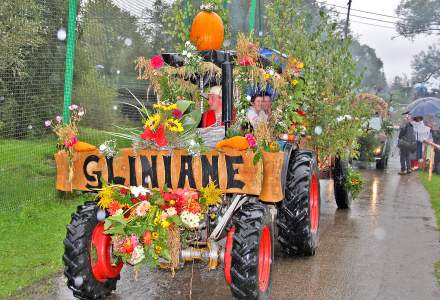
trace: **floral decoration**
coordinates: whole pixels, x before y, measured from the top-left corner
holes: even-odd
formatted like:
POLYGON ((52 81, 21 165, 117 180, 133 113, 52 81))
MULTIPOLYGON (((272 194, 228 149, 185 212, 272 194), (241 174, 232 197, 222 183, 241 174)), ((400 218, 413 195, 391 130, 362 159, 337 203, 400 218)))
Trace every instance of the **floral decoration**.
POLYGON ((161 260, 170 261, 176 258, 171 257, 170 240, 170 231, 178 232, 181 240, 184 245, 193 238, 202 221, 207 218, 208 206, 221 205, 222 193, 212 181, 207 187, 202 188, 200 192, 194 191, 188 189, 166 190, 161 191, 148 189, 141 186, 133 186, 129 188, 117 185, 104 186, 97 194, 98 206, 106 210, 109 216, 105 220, 105 233, 112 236, 113 253, 125 263, 136 265, 145 263, 152 267, 157 266, 161 260))

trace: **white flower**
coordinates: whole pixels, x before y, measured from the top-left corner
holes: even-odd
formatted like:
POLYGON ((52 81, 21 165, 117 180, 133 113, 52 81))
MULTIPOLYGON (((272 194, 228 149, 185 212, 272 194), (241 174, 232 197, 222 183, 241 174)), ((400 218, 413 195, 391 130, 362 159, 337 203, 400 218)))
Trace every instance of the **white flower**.
POLYGON ((60 123, 62 121, 62 117, 60 116, 56 116, 56 118, 55 118, 58 123, 60 123))
POLYGON ((52 121, 50 120, 46 120, 44 124, 45 124, 45 127, 47 127, 51 126, 52 121))
POLYGON ((352 120, 352 116, 350 115, 344 115, 345 120, 350 121, 352 120))
POLYGON ((189 53, 187 53, 187 57, 190 58, 192 57, 192 55, 189 51, 189 53))
POLYGON ((123 210, 121 207, 120 209, 116 210, 113 216, 122 215, 124 211, 123 210))
POLYGON ((137 245, 134 249, 130 261, 129 259, 129 264, 134 265, 135 265, 141 262, 145 257, 144 251, 142 246, 141 245, 137 245))
POLYGON ((84 117, 85 111, 84 110, 80 110, 78 113, 78 116, 82 117, 83 115, 84 117))
POLYGON ((184 224, 189 228, 196 228, 198 227, 200 222, 200 218, 198 214, 194 214, 188 211, 183 211, 180 216, 183 224, 184 224))
POLYGON ((182 53, 183 56, 186 56, 188 53, 185 49, 182 53))
POLYGON ((186 41, 185 44, 186 48, 187 47, 191 45, 191 42, 190 41, 186 41))
POLYGON ((149 210, 151 206, 149 202, 147 201, 143 201, 136 207, 135 211, 138 216, 142 217, 146 215, 146 214, 149 210))
POLYGON ((168 214, 167 215, 171 217, 172 216, 176 215, 177 213, 176 209, 173 207, 171 207, 169 208, 164 211, 168 214))
POLYGON ((344 120, 344 116, 340 116, 336 118, 336 120, 338 123, 343 121, 344 120))
POLYGON ((271 69, 268 71, 269 75, 273 76, 275 73, 273 69, 271 69))
POLYGON ((105 143, 103 145, 102 143, 99 147, 99 151, 102 152, 106 151, 108 147, 107 146, 105 143))
POLYGON ((248 101, 251 101, 251 96, 249 95, 247 95, 246 98, 248 101))
POLYGON ((317 135, 321 135, 323 131, 322 127, 320 126, 316 126, 314 130, 315 134, 317 135))
POLYGON ((139 197, 139 195, 141 195, 145 196, 148 194, 146 193, 151 194, 150 190, 147 189, 141 186, 132 186, 130 189, 131 194, 135 197, 139 197))

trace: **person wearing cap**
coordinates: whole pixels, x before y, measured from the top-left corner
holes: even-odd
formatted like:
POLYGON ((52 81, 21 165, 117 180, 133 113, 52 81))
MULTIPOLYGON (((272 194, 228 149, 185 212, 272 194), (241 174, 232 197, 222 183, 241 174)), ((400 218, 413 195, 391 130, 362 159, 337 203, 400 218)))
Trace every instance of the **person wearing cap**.
POLYGON ((210 89, 207 95, 208 100, 209 110, 203 113, 202 116, 200 127, 204 128, 209 127, 218 126, 222 126, 222 86, 214 86, 210 88, 210 89))

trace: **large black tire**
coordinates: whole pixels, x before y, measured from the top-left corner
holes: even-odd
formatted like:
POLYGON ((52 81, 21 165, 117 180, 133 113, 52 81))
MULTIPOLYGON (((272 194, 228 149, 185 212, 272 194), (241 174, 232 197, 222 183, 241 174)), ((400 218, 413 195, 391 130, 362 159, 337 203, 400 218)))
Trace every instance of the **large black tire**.
POLYGON ((308 151, 297 151, 291 155, 288 166, 285 190, 285 197, 278 207, 277 226, 278 224, 278 240, 282 247, 283 252, 291 256, 313 256, 318 246, 319 236, 319 216, 320 210, 319 173, 316 160, 312 152, 308 151), (314 193, 317 193, 314 204, 310 201, 312 190, 312 177, 314 177, 314 193), (318 218, 315 217, 312 231, 312 209, 318 209, 318 218))
POLYGON ((380 170, 384 170, 386 167, 387 162, 387 158, 385 157, 381 158, 381 159, 376 161, 376 169, 380 170))
POLYGON ((334 178, 334 193, 337 206, 340 209, 347 209, 351 207, 352 197, 351 192, 348 191, 346 184, 348 174, 347 174, 349 166, 349 162, 345 160, 336 159, 335 166, 333 172, 334 178))
POLYGON ((274 249, 273 220, 267 205, 262 204, 257 198, 251 198, 235 213, 234 220, 235 231, 233 237, 232 253, 231 272, 231 291, 234 299, 268 299, 271 283, 272 265, 274 254, 274 249), (267 271, 264 282, 266 284, 260 284, 260 272, 267 271), (265 268, 260 270, 260 261, 265 256, 267 263, 265 268), (270 254, 266 251, 261 250, 260 244, 270 246, 270 254), (263 256, 260 250, 266 254, 263 256), (264 234, 265 238, 261 238, 264 234), (270 239, 268 241, 268 234, 270 239))
POLYGON ((97 214, 99 210, 95 202, 87 202, 83 205, 78 206, 76 214, 72 214, 71 222, 67 227, 67 234, 64 242, 65 250, 63 258, 65 266, 64 274, 67 278, 67 286, 73 291, 73 295, 80 299, 99 299, 108 295, 116 288, 116 284, 119 279, 119 275, 115 278, 106 280, 105 282, 101 282, 96 279, 92 273, 91 258, 91 239, 94 228, 100 223, 97 218, 97 214))

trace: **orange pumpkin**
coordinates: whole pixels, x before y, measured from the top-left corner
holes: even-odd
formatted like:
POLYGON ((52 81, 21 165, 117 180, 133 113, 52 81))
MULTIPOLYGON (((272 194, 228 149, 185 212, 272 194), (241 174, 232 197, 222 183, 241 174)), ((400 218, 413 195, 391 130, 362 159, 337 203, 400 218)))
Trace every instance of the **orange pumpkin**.
POLYGON ((196 16, 193 21, 191 28, 190 37, 191 42, 196 46, 197 50, 201 51, 210 50, 218 50, 222 47, 224 36, 224 27, 223 22, 219 15, 214 12, 204 11, 200 11, 196 16))

